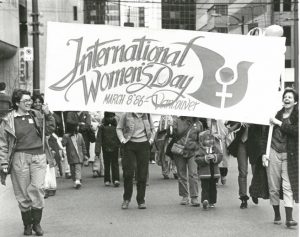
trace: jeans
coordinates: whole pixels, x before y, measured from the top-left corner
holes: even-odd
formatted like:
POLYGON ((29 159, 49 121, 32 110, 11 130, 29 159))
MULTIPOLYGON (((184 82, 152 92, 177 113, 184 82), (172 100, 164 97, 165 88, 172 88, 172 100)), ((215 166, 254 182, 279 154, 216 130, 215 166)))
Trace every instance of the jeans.
MULTIPOLYGON (((241 142, 238 147, 237 159, 238 165, 239 176, 238 177, 239 191, 239 195, 240 197, 247 196, 247 184, 248 166, 248 156, 246 148, 246 143, 243 143, 241 142)), ((254 173, 255 166, 253 165, 251 165, 252 173, 254 173)))
POLYGON ((180 156, 176 155, 175 156, 175 162, 177 169, 178 176, 179 196, 186 197, 190 196, 191 198, 196 197, 198 197, 198 182, 197 165, 193 157, 189 159, 186 159, 180 156), (188 182, 189 184, 189 190, 188 187, 188 182))
POLYGON ((29 211, 31 208, 40 209, 44 207, 44 184, 47 164, 46 163, 46 154, 37 155, 33 155, 20 152, 15 152, 14 155, 12 164, 11 177, 14 192, 17 202, 18 200, 20 210, 23 212, 29 211))
POLYGON ((70 167, 72 179, 73 181, 80 180, 81 180, 81 176, 82 164, 78 163, 74 164, 70 164, 70 167))
POLYGON ((137 192, 136 200, 139 205, 145 202, 146 183, 147 179, 149 162, 150 154, 150 145, 148 141, 144 142, 134 142, 128 141, 124 146, 124 156, 122 160, 123 173, 124 181, 124 190, 123 199, 130 201, 132 196, 133 190, 133 179, 135 171, 135 166, 136 168, 137 192))
POLYGON ((117 150, 109 152, 107 151, 103 151, 104 167, 104 182, 111 182, 111 178, 110 171, 112 172, 112 180, 113 182, 118 181, 120 180, 119 176, 119 172, 118 155, 118 148, 117 150))
POLYGON ((287 163, 287 153, 278 153, 273 149, 271 147, 270 154, 270 159, 269 164, 267 168, 267 172, 268 182, 269 187, 270 201, 271 205, 279 205, 280 203, 279 193, 281 185, 282 183, 284 206, 287 207, 293 207, 293 194, 288 174, 287 163))

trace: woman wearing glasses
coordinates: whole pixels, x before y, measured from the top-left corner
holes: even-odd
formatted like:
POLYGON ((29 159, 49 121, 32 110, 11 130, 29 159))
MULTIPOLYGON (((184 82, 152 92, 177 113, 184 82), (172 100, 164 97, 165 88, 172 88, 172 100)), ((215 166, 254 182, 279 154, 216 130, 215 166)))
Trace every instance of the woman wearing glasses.
POLYGON ((13 92, 12 98, 13 110, 5 116, 1 124, 0 143, 0 162, 2 170, 8 170, 11 176, 14 192, 20 208, 24 227, 24 235, 31 235, 33 229, 38 236, 43 236, 43 231, 40 225, 42 216, 42 212, 44 205, 44 193, 43 188, 46 170, 46 157, 45 152, 49 151, 48 147, 43 144, 43 132, 47 135, 53 133, 55 126, 55 122, 47 107, 43 105, 42 110, 45 115, 45 131, 43 131, 43 115, 38 111, 31 109, 32 102, 29 91, 18 89, 13 92))

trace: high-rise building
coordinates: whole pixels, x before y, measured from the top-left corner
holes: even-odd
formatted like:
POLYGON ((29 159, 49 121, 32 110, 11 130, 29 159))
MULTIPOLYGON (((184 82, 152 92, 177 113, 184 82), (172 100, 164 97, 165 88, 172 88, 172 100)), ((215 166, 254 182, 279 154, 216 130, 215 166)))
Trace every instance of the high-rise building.
POLYGON ((192 30, 196 30, 196 0, 162 0, 161 9, 162 7, 162 28, 165 29, 179 29, 192 30))

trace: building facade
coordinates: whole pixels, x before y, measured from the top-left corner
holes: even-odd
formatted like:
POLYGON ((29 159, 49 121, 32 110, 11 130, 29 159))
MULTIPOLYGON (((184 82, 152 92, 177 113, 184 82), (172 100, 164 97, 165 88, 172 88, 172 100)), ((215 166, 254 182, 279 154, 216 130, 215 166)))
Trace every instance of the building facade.
POLYGON ((5 82, 7 86, 7 92, 10 94, 14 88, 19 87, 19 82, 18 78, 19 72, 19 62, 18 64, 19 56, 19 51, 18 51, 20 43, 19 30, 19 8, 17 0, 7 0, 5 1, 0 1, 0 82, 5 82))
POLYGON ((192 30, 196 30, 196 0, 162 0, 161 9, 162 7, 162 28, 165 29, 179 29, 192 30))

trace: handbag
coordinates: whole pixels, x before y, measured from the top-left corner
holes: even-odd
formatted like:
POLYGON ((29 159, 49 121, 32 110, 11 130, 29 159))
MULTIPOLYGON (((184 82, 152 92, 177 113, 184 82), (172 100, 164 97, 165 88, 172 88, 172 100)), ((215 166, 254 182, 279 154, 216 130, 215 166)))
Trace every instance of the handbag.
POLYGON ((190 129, 187 134, 185 140, 184 145, 179 144, 175 142, 174 143, 171 148, 171 152, 176 155, 183 155, 183 150, 187 142, 191 129, 190 129))

